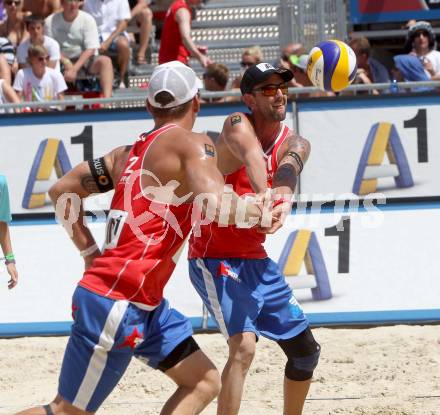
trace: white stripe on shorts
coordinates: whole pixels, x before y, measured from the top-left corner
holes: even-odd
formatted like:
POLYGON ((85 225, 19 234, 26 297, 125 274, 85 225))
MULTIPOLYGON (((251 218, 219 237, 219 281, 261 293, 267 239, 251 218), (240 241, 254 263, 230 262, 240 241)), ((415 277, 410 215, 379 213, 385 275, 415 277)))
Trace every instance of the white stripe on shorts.
POLYGON ((88 405, 105 368, 107 360, 107 356, 114 343, 116 333, 130 302, 123 300, 117 300, 114 304, 108 315, 105 325, 99 339, 98 344, 94 346, 94 351, 90 360, 86 373, 74 400, 73 405, 85 411, 87 406, 88 405))
POLYGON ((202 258, 198 258, 196 261, 198 267, 202 272, 203 277, 208 296, 209 301, 214 314, 214 316, 219 326, 221 332, 227 340, 229 337, 228 333, 221 308, 218 298, 216 289, 212 274, 207 267, 206 267, 202 258))

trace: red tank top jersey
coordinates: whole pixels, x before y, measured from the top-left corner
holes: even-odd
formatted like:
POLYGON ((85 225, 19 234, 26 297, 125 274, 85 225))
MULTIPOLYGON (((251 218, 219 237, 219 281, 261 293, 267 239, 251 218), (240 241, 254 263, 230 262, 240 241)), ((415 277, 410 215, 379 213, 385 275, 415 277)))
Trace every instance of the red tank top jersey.
MULTIPOLYGON (((246 258, 250 259, 261 258, 266 258, 267 254, 264 248, 265 235, 256 231, 254 228, 246 229, 237 227, 233 225, 225 227, 220 227, 214 222, 208 225, 201 226, 200 236, 191 235, 188 255, 190 259, 195 258, 246 258)), ((265 152, 268 188, 272 186, 272 177, 278 166, 277 151, 288 135, 290 129, 282 123, 280 132, 269 149, 265 152)), ((225 176, 225 183, 232 185, 235 192, 239 195, 254 193, 246 172, 244 165, 240 169, 233 173, 225 176)))
POLYGON ((178 24, 175 18, 177 11, 182 8, 187 9, 191 16, 191 10, 185 0, 176 0, 171 5, 167 12, 162 30, 160 46, 158 59, 160 64, 162 64, 171 61, 177 60, 187 65, 190 53, 184 46, 180 33, 178 24))
MULTIPOLYGON (((129 300, 144 309, 152 309, 158 305, 163 297, 163 290, 175 267, 176 256, 191 228, 191 203, 175 205, 158 202, 146 197, 142 191, 140 182, 141 172, 156 177, 142 169, 143 160, 150 145, 159 135, 172 128, 180 128, 173 124, 168 124, 150 133, 142 134, 132 148, 123 173, 116 187, 107 221, 105 243, 102 255, 94 260, 92 265, 85 273, 79 284, 85 288, 103 296, 119 300, 129 300)), ((149 188, 148 193, 154 192, 154 188, 149 188)))

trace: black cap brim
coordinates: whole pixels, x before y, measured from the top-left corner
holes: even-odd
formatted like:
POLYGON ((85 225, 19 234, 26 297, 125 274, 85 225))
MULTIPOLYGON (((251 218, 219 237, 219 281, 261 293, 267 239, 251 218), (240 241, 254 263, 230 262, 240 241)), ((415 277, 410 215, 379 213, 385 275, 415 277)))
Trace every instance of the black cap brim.
POLYGON ((288 69, 280 67, 276 68, 268 69, 262 72, 257 66, 259 65, 253 65, 246 70, 244 74, 240 84, 240 88, 242 95, 247 93, 251 93, 255 86, 261 83, 266 81, 269 77, 275 74, 279 75, 285 82, 288 82, 294 78, 293 72, 288 69))

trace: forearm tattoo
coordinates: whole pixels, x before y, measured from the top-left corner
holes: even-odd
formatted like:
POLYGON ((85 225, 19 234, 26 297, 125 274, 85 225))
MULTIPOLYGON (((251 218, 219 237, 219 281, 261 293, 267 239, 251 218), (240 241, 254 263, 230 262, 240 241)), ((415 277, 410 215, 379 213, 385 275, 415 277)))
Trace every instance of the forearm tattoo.
POLYGON ((80 180, 82 188, 88 192, 89 193, 98 193, 100 192, 98 187, 94 178, 91 174, 89 174, 82 176, 80 180))
POLYGON ((272 187, 274 188, 286 186, 290 188, 293 194, 295 189, 297 181, 297 177, 295 169, 293 165, 289 163, 285 163, 280 165, 274 175, 272 187))

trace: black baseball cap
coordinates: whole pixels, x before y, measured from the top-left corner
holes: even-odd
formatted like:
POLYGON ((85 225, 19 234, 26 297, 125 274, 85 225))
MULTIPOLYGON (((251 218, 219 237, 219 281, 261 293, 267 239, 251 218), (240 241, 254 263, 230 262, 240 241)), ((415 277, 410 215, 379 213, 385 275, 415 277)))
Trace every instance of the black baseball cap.
POLYGON ((251 93, 255 86, 263 82, 269 78, 272 74, 276 74, 280 75, 282 79, 286 82, 290 81, 294 76, 292 72, 288 69, 280 67, 276 68, 269 63, 260 63, 249 67, 244 73, 242 79, 240 83, 240 88, 242 95, 247 93, 251 93))

